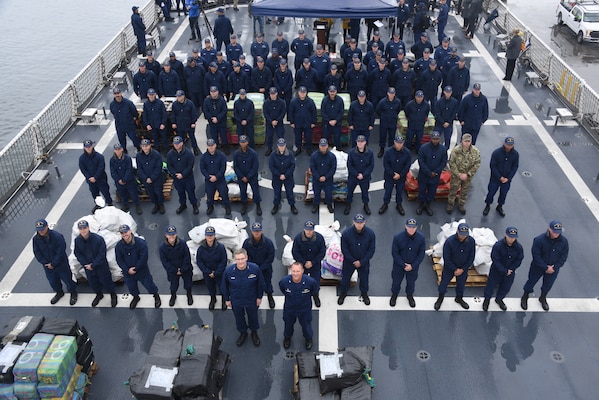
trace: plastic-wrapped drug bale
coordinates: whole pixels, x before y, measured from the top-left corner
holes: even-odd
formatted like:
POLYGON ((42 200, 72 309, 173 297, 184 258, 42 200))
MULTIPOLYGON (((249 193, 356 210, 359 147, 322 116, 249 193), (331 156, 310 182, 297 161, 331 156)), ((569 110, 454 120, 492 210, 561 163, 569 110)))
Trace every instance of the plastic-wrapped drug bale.
POLYGON ((22 317, 15 317, 11 319, 9 323, 5 325, 0 334, 2 338, 2 344, 6 344, 14 341, 19 342, 29 342, 35 334, 39 332, 44 321, 44 317, 38 316, 24 316, 22 317))
MULTIPOLYGON (((39 382, 45 384, 63 384, 65 389, 68 384, 68 379, 64 382, 67 376, 70 380, 75 364, 75 357, 77 349, 76 338, 72 336, 56 335, 45 354, 38 368, 37 374, 39 382)), ((55 389, 49 388, 50 392, 55 389)), ((58 397, 62 396, 61 393, 58 397)))
POLYGON ((37 382, 38 380, 37 370, 47 350, 54 339, 54 335, 41 333, 37 333, 32 338, 14 366, 13 373, 16 381, 23 383, 37 382))

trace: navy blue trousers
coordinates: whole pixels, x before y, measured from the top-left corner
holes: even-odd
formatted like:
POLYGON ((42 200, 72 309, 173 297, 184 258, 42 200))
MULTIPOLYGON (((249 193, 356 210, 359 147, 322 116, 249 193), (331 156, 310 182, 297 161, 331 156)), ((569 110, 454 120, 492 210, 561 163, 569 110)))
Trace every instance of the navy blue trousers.
POLYGON ((312 314, 311 310, 298 312, 296 311, 284 310, 283 316, 284 324, 284 338, 291 338, 293 335, 295 322, 298 320, 302 329, 302 332, 305 339, 311 339, 313 336, 313 332, 311 324, 312 320, 312 314))
POLYGON ((402 268, 394 266, 392 270, 392 286, 391 288, 392 294, 397 295, 399 294, 402 282, 405 276, 406 282, 406 295, 413 295, 415 288, 415 283, 418 277, 418 271, 413 269, 411 271, 407 272, 402 268))
POLYGON ((70 270, 68 266, 62 266, 58 267, 54 266, 53 270, 43 266, 47 278, 53 291, 57 293, 63 292, 61 281, 65 283, 68 292, 76 292, 76 283, 72 279, 72 275, 70 270))
POLYGON ((234 302, 232 302, 232 310, 234 314, 236 322, 236 326, 237 330, 241 333, 247 332, 248 328, 252 331, 256 331, 259 329, 258 308, 256 305, 248 307, 244 307, 236 306, 234 302), (247 316, 247 323, 246 320, 246 314, 247 316))

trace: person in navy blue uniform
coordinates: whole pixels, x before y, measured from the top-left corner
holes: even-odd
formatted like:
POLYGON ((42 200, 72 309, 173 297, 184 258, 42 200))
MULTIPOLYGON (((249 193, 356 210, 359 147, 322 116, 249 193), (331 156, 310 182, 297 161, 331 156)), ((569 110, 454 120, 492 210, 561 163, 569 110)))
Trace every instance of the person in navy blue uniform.
MULTIPOLYGON (((460 58, 457 53, 457 47, 450 47, 447 53, 441 61, 437 61, 443 74, 443 77, 445 85, 449 85, 448 79, 450 71, 459 65, 460 61, 460 58)), ((437 50, 434 55, 437 56, 437 50)), ((464 87, 468 88, 469 84, 464 87)), ((450 40, 447 38, 443 40, 450 40)))
POLYGON ((273 271, 272 264, 274 260, 274 253, 275 251, 273 242, 263 234, 262 224, 259 222, 254 222, 251 226, 251 236, 245 240, 242 246, 247 252, 248 257, 248 261, 255 264, 259 267, 263 277, 264 287, 264 291, 267 295, 270 310, 275 308, 275 304, 273 293, 272 279, 273 271))
MULTIPOLYGON (((439 70, 443 72, 445 58, 451 55, 451 47, 449 47, 450 41, 450 37, 444 37, 439 43, 439 45, 435 48, 433 56, 434 59, 437 63, 439 70)), ((443 73, 443 76, 446 77, 446 73, 443 73)))
POLYGON ((409 150, 404 147, 404 138, 399 133, 395 137, 393 146, 388 148, 383 156, 384 176, 384 191, 383 204, 379 210, 379 214, 383 214, 388 209, 388 205, 391 200, 391 195, 395 187, 395 193, 396 209, 400 215, 405 215, 405 211, 402 205, 402 197, 405 185, 405 180, 411 164, 411 155, 409 150))
POLYGON ((110 104, 110 110, 115 119, 115 126, 118 139, 120 143, 126 151, 127 146, 126 139, 127 135, 130 138, 136 148, 139 149, 139 141, 136 130, 136 121, 138 118, 138 112, 136 106, 132 101, 122 96, 121 90, 116 86, 113 90, 114 99, 110 104))
POLYGON ((226 167, 226 157, 222 152, 218 150, 214 139, 207 139, 207 151, 200 157, 200 169, 202 174, 205 178, 205 188, 207 200, 207 215, 211 215, 214 210, 214 196, 217 189, 225 206, 226 215, 231 215, 230 203, 226 181, 224 176, 226 167))
POLYGON ((115 248, 116 260, 123 273, 126 286, 133 298, 129 306, 130 309, 135 309, 140 300, 139 294, 138 281, 153 295, 155 308, 161 307, 161 300, 158 293, 158 289, 153 280, 148 264, 148 248, 145 240, 139 237, 134 237, 133 233, 128 225, 121 225, 118 230, 121 235, 121 240, 117 243, 115 248))
POLYGON ((273 77, 274 87, 277 89, 279 98, 284 100, 287 111, 289 109, 291 98, 292 100, 293 91, 294 79, 292 74, 288 67, 288 63, 286 59, 281 59, 279 63, 279 67, 274 71, 273 77))
POLYGON ((199 210, 198 206, 199 202, 195 193, 196 185, 193 171, 195 159, 190 150, 185 147, 183 139, 179 136, 173 137, 173 148, 167 153, 167 164, 169 173, 173 176, 175 189, 176 189, 179 197, 179 206, 176 211, 176 214, 179 214, 187 208, 187 195, 191 204, 195 215, 199 214, 199 210))
POLYGON ((561 269, 564 265, 567 259, 569 251, 569 244, 567 239, 562 233, 563 227, 560 221, 552 220, 549 225, 546 232, 534 238, 532 248, 532 259, 528 275, 528 279, 524 286, 524 293, 521 299, 521 308, 526 311, 528 307, 528 296, 532 293, 537 282, 542 278, 541 294, 539 301, 545 311, 549 311, 549 306, 546 300, 547 295, 551 289, 561 269))
POLYGON ((439 89, 443 79, 442 74, 437 67, 437 62, 433 59, 431 61, 427 70, 423 71, 416 85, 416 88, 422 90, 424 94, 425 100, 427 102, 430 104, 431 112, 434 114, 436 110, 436 105, 439 89))
POLYGON ((143 100, 147 98, 147 92, 149 88, 155 88, 157 84, 157 78, 153 71, 147 70, 146 63, 142 61, 139 64, 139 69, 137 73, 133 76, 133 89, 137 96, 143 100))
POLYGON ((171 118, 172 128, 177 134, 183 138, 189 137, 193 151, 196 156, 201 154, 195 135, 196 122, 198 118, 198 113, 195 105, 190 100, 186 99, 185 94, 183 90, 178 90, 176 94, 177 101, 171 104, 171 118))
POLYGON ((376 43, 378 47, 378 50, 382 51, 384 54, 385 50, 385 45, 383 41, 382 41, 380 37, 380 33, 378 30, 374 30, 373 35, 373 39, 369 40, 367 43, 367 51, 369 51, 374 47, 372 46, 376 43))
MULTIPOLYGON (((228 61, 223 58, 223 54, 221 51, 217 51, 216 56, 216 60, 215 62, 219 71, 222 72, 225 79, 229 76, 232 70, 232 67, 229 61, 228 61)), ((225 96, 227 93, 227 85, 222 89, 222 92, 225 96)))
POLYGON ((264 289, 264 281, 262 273, 258 265, 248 261, 248 255, 246 249, 242 248, 234 251, 234 257, 235 263, 228 266, 225 270, 222 281, 221 290, 226 301, 226 305, 232 308, 236 322, 236 327, 240 334, 236 343, 238 347, 242 346, 247 336, 247 330, 250 329, 253 343, 257 348, 261 342, 257 332, 259 328, 258 309, 262 301, 264 289))
POLYGON ((362 299, 365 305, 370 305, 370 299, 368 295, 369 285, 369 277, 370 261, 374 254, 376 246, 376 240, 374 231, 366 226, 366 220, 363 214, 356 214, 353 219, 353 225, 345 229, 342 234, 341 241, 341 248, 343 255, 342 279, 339 288, 338 305, 342 305, 347 295, 349 289, 351 276, 356 270, 358 271, 359 285, 362 299))
POLYGON ((91 304, 92 307, 96 307, 104 296, 102 289, 109 293, 111 298, 111 307, 117 306, 117 297, 114 283, 112 279, 106 255, 106 244, 102 236, 95 233, 90 232, 88 220, 80 220, 77 224, 79 234, 74 240, 74 254, 78 261, 84 269, 90 286, 96 295, 91 304))
POLYGON ((312 314, 312 304, 311 297, 318 296, 319 286, 313 278, 304 274, 304 268, 300 262, 294 262, 290 268, 290 274, 282 278, 279 283, 279 287, 285 298, 283 313, 283 319, 285 323, 283 347, 287 350, 291 345, 291 339, 293 335, 295 321, 299 320, 303 335, 305 339, 305 346, 306 350, 311 350, 313 345, 312 314))
POLYGON ((357 39, 351 39, 349 43, 349 47, 344 50, 342 57, 347 68, 350 69, 349 65, 353 62, 354 58, 358 58, 361 62, 363 58, 362 50, 357 46, 357 39))
POLYGON ((209 68, 208 67, 211 63, 216 61, 216 58, 217 50, 212 47, 212 44, 210 38, 206 38, 204 41, 204 48, 202 48, 201 53, 200 51, 201 56, 205 63, 205 68, 209 68))
POLYGON ((159 248, 159 253, 161 262, 167 274, 167 278, 170 283, 170 290, 171 296, 169 300, 169 306, 174 307, 176 300, 176 293, 179 287, 179 279, 183 279, 184 288, 187 294, 187 305, 193 305, 192 286, 193 283, 192 278, 193 272, 190 251, 186 243, 177 236, 177 228, 170 224, 165 230, 165 239, 159 248))
POLYGON ((95 144, 92 140, 88 139, 83 142, 84 151, 79 158, 79 169, 84 176, 88 185, 90 191, 94 199, 102 193, 107 205, 111 206, 113 202, 110 193, 110 189, 108 183, 108 178, 105 169, 105 160, 103 155, 95 151, 95 144))
POLYGON ((490 300, 496 287, 498 287, 495 301, 504 312, 508 309, 503 300, 509 292, 514 281, 516 268, 519 268, 523 260, 524 254, 522 245, 517 241, 518 235, 518 229, 515 227, 507 227, 503 238, 497 241, 492 247, 491 256, 492 261, 487 284, 484 290, 483 310, 487 311, 489 306, 490 300))
POLYGON ((253 149, 255 145, 254 140, 254 119, 255 109, 253 101, 247 98, 246 89, 242 88, 238 90, 239 98, 234 103, 234 108, 233 112, 236 125, 236 132, 239 137, 244 136, 248 139, 250 147, 253 149))
POLYGON ((133 14, 131 16, 131 24, 133 28, 134 33, 137 39, 137 46, 138 54, 146 55, 146 42, 145 33, 146 27, 139 12, 139 6, 133 6, 132 9, 133 14))
POLYGON ((377 155, 378 158, 383 157, 386 148, 392 146, 393 142, 398 126, 398 115, 401 109, 401 101, 395 97, 396 91, 394 87, 389 87, 385 98, 381 99, 376 105, 376 112, 379 116, 380 120, 379 133, 379 151, 377 155))
POLYGON ((453 121, 457 118, 458 102, 452 95, 453 89, 451 86, 447 86, 443 89, 443 93, 441 97, 437 102, 435 106, 435 130, 443 135, 446 149, 450 148, 451 139, 453 132, 453 121))
POLYGON ((391 307, 395 307, 397 299, 403 279, 406 278, 406 296, 410 307, 414 308, 416 304, 413 296, 415 289, 415 283, 418 277, 419 267, 424 258, 426 248, 424 235, 417 230, 417 222, 413 217, 406 220, 404 230, 398 233, 394 236, 391 250, 393 261, 392 276, 391 297, 389 303, 391 307))
POLYGON ((491 173, 488 186, 488 192, 485 201, 486 205, 483 211, 484 216, 489 215, 490 207, 497 192, 499 189, 498 205, 496 209, 500 216, 505 217, 505 212, 503 209, 512 180, 518 170, 519 164, 519 154, 514 148, 515 140, 512 136, 504 138, 503 146, 498 148, 493 151, 490 162, 490 167, 491 173))
POLYGON ((313 52, 313 45, 311 40, 305 37, 305 33, 303 29, 298 30, 298 37, 292 41, 290 46, 290 50, 295 53, 294 67, 296 71, 300 69, 302 62, 305 58, 309 58, 313 52))
POLYGON ((368 87, 370 99, 371 103, 376 107, 380 101, 385 98, 387 94, 387 90, 391 79, 391 73, 386 66, 386 60, 382 58, 378 62, 378 68, 374 69, 369 73, 368 78, 368 87))
POLYGON ((447 164, 447 151, 444 145, 440 144, 440 136, 439 132, 435 131, 431 135, 431 142, 426 144, 421 147, 418 153, 418 160, 420 168, 418 175, 418 194, 419 206, 416 212, 420 216, 424 210, 428 215, 432 216, 433 212, 429 204, 434 200, 439 183, 441 173, 447 164))
POLYGON ((239 149, 234 152, 233 157, 233 167, 237 177, 237 181, 239 185, 242 205, 241 215, 247 214, 248 197, 247 193, 248 183, 251 188, 253 193, 253 201, 256 205, 256 212, 258 216, 262 215, 260 190, 258 182, 258 176, 259 160, 256 151, 249 147, 248 139, 245 135, 239 136, 239 149))
POLYGON ((229 62, 235 61, 239 61, 240 56, 243 54, 243 48, 237 41, 237 34, 230 34, 230 42, 231 43, 227 44, 225 53, 229 62))
POLYGON ((415 82, 416 78, 415 72, 411 69, 409 61, 405 58, 402 62, 402 67, 394 72, 392 78, 391 82, 391 86, 395 87, 397 96, 401 103, 402 108, 403 110, 407 106, 408 102, 412 100, 413 87, 415 82))
POLYGON ((274 134, 276 133, 278 139, 284 137, 284 130, 283 119, 286 113, 286 108, 285 103, 282 99, 278 98, 278 91, 276 87, 271 87, 269 90, 269 98, 266 99, 263 105, 263 113, 266 125, 265 140, 265 145, 266 149, 265 156, 268 156, 272 153, 273 139, 274 134))
POLYGON ((482 126, 488 118, 489 114, 488 101, 485 95, 481 94, 481 87, 480 83, 475 83, 473 86, 472 92, 464 97, 460 103, 458 111, 458 119, 462 127, 462 133, 470 133, 472 136, 472 144, 476 145, 476 140, 482 126))
POLYGON ((157 90, 159 97, 175 97, 178 90, 183 88, 179 75, 174 71, 173 71, 171 66, 167 61, 163 66, 163 71, 159 73, 157 90))
POLYGON ((229 155, 229 147, 226 132, 226 118, 228 109, 225 99, 220 94, 219 89, 215 86, 211 86, 209 90, 210 94, 204 101, 203 108, 204 116, 208 122, 210 137, 216 141, 220 139, 220 143, 225 154, 229 155))
MULTIPOLYGON (((409 6, 405 4, 405 0, 399 0, 398 4, 398 8, 396 22, 398 33, 399 38, 403 39, 404 28, 406 23, 410 17, 411 12, 409 6)), ((392 35, 395 36, 395 26, 393 26, 392 35)))
POLYGON ((241 70, 241 66, 237 61, 233 61, 232 64, 233 71, 229 74, 228 79, 228 85, 229 99, 234 101, 236 93, 237 95, 242 89, 246 92, 251 89, 249 77, 245 72, 241 70))
MULTIPOLYGON (((337 96, 337 86, 331 85, 327 89, 328 95, 324 97, 321 103, 322 127, 323 137, 327 138, 338 149, 340 149, 342 145, 341 140, 341 131, 344 112, 344 100, 339 96, 337 96)), ((331 65, 334 66, 336 71, 336 65, 331 65)))
POLYGON ((155 214, 159 211, 161 215, 165 213, 164 204, 165 199, 163 194, 164 176, 162 168, 162 158, 158 152, 152 149, 149 139, 143 139, 141 143, 141 149, 137 154, 137 169, 138 175, 145 188, 150 200, 155 205, 150 213, 155 214))
POLYGON ((222 71, 219 70, 216 61, 209 62, 208 70, 204 77, 204 93, 209 95, 211 86, 218 88, 219 93, 226 93, 227 87, 227 83, 226 78, 222 71))
POLYGON ((250 49, 250 53, 253 59, 253 68, 257 67, 257 60, 259 56, 264 60, 268 59, 268 55, 270 52, 270 48, 267 42, 263 42, 264 34, 260 32, 260 33, 256 34, 256 40, 251 44, 250 49))
POLYGON ((132 161, 131 157, 124 153, 123 147, 118 143, 113 145, 114 153, 110 160, 110 168, 111 176, 115 182, 116 189, 117 193, 120 198, 122 205, 121 209, 125 212, 129 211, 129 200, 134 204, 138 215, 142 215, 142 210, 139 197, 137 190, 137 185, 133 169, 132 161))
POLYGON ((348 66, 347 65, 348 69, 345 74, 344 79, 346 83, 346 88, 350 95, 351 102, 357 100, 357 95, 359 91, 365 91, 367 87, 368 74, 367 73, 366 68, 362 68, 361 61, 357 58, 353 60, 353 68, 351 62, 348 66))
POLYGON ((306 87, 308 91, 313 92, 318 91, 319 86, 320 82, 320 77, 318 73, 315 69, 311 68, 311 64, 309 59, 305 58, 300 69, 296 70, 295 81, 296 87, 300 87, 302 86, 306 87))
POLYGON ((185 68, 187 91, 189 98, 196 107, 197 110, 201 110, 203 102, 205 96, 203 90, 203 83, 206 72, 200 60, 197 60, 192 57, 188 57, 188 62, 185 68))
POLYGON ((424 57, 425 50, 429 50, 429 54, 432 54, 434 50, 432 43, 428 39, 428 35, 426 32, 422 32, 418 41, 412 45, 410 50, 414 53, 414 56, 416 60, 424 57))
MULTIPOLYGON (((319 233, 315 231, 315 223, 309 220, 304 223, 303 231, 297 234, 294 239, 292 249, 293 259, 302 264, 303 268, 303 273, 313 278, 320 287, 321 271, 321 263, 325 256, 327 248, 324 237, 319 233)), ((321 302, 318 293, 313 295, 315 307, 321 307, 321 302)))
POLYGON ((280 56, 285 59, 287 59, 290 50, 290 46, 289 42, 285 39, 282 32, 278 30, 277 34, 277 38, 271 43, 271 48, 277 48, 280 56))
POLYGON ((469 309, 468 303, 463 300, 464 291, 469 269, 474 261, 476 244, 475 239, 470 236, 470 229, 467 223, 460 223, 455 234, 447 238, 443 246, 443 258, 444 262, 441 280, 438 287, 438 297, 434 305, 435 311, 439 310, 446 294, 448 285, 452 278, 456 277, 456 293, 455 302, 465 309, 469 309))
POLYGON ((330 87, 333 86, 339 91, 344 88, 344 82, 342 74, 340 73, 336 64, 332 63, 330 67, 329 73, 325 75, 323 79, 322 84, 325 89, 325 94, 327 94, 330 87))
POLYGON ((154 58, 153 51, 147 51, 147 58, 145 62, 146 67, 148 71, 152 71, 157 78, 161 70, 161 66, 159 62, 154 58))
POLYGON ((280 62, 282 59, 279 55, 278 50, 277 48, 273 48, 271 52, 271 57, 267 58, 265 62, 265 66, 270 70, 274 80, 274 74, 279 67, 280 66, 280 62))
POLYGON ((447 0, 440 0, 439 13, 436 20, 437 22, 438 40, 440 44, 446 36, 445 33, 445 28, 448 21, 449 5, 447 4, 447 0))
POLYGON ((306 95, 308 91, 306 87, 300 86, 296 97, 291 100, 288 112, 288 119, 294 131, 295 143, 294 145, 296 149, 295 154, 296 156, 300 154, 302 150, 302 137, 305 143, 304 146, 307 154, 310 155, 312 152, 312 130, 315 126, 317 119, 317 111, 316 106, 313 100, 306 95))
POLYGON ((218 15, 214 23, 213 28, 213 34, 215 38, 216 42, 216 50, 220 51, 223 43, 225 44, 225 48, 229 45, 230 41, 230 37, 234 32, 230 19, 224 15, 224 9, 220 7, 216 10, 218 15))
POLYGON ((405 115, 408 123, 406 133, 406 137, 407 147, 410 149, 414 148, 417 153, 420 149, 424 133, 424 126, 428 119, 428 115, 430 111, 430 104, 424 101, 424 93, 419 89, 415 94, 415 98, 407 103, 404 109, 405 115), (415 145, 413 142, 415 138, 415 145))
POLYGON ((405 53, 406 51, 406 47, 404 41, 400 38, 400 34, 397 32, 392 35, 392 39, 388 42, 385 48, 385 58, 392 60, 397 57, 397 53, 401 50, 405 53))
POLYGON ((374 168, 374 156, 372 151, 367 146, 365 135, 358 135, 356 142, 356 146, 349 151, 347 163, 348 173, 347 194, 344 214, 348 215, 350 211, 355 188, 359 185, 362 199, 364 212, 368 215, 372 213, 369 207, 369 191, 372 172, 374 168))
POLYGON ((370 132, 374 128, 375 112, 373 105, 370 101, 366 100, 366 94, 364 90, 360 90, 357 94, 357 100, 353 100, 349 108, 347 119, 351 136, 350 142, 350 146, 353 146, 358 135, 364 135, 367 141, 369 141, 370 132))
POLYGON ((317 213, 321 199, 321 191, 324 190, 325 198, 324 200, 330 213, 334 213, 332 193, 333 187, 333 177, 336 171, 337 163, 335 155, 329 151, 328 142, 326 138, 321 138, 319 142, 319 150, 314 152, 310 156, 310 168, 312 175, 312 179, 314 195, 313 202, 312 213, 317 213))
POLYGON ((149 88, 147 92, 148 98, 144 103, 143 108, 142 120, 146 130, 150 133, 156 149, 163 154, 166 154, 168 150, 167 133, 166 124, 167 126, 167 113, 165 105, 157 96, 157 94, 154 88, 149 88))
POLYGON ((60 281, 64 282, 67 290, 70 294, 70 305, 76 304, 78 296, 76 289, 76 283, 73 281, 66 252, 66 242, 63 235, 56 231, 49 228, 48 223, 45 219, 38 219, 35 223, 36 233, 32 239, 33 252, 36 260, 42 264, 46 276, 55 294, 50 301, 51 304, 55 304, 65 295, 60 281))
POLYGON ((240 66, 242 71, 245 72, 249 79, 251 76, 252 69, 253 69, 251 65, 246 62, 246 58, 245 54, 241 54, 243 55, 240 55, 239 60, 240 66))
POLYGON ((295 157, 286 146, 286 141, 283 137, 277 140, 277 148, 269 157, 269 166, 272 176, 272 185, 274 194, 273 199, 273 207, 271 211, 272 216, 280 210, 282 194, 282 187, 285 186, 286 197, 290 206, 291 212, 295 215, 299 213, 295 205, 294 184, 295 157))
MULTIPOLYGON (((198 268, 202 271, 208 292, 211 297, 209 304, 209 310, 213 312, 216 302, 216 289, 221 290, 222 278, 224 272, 227 265, 227 254, 224 245, 220 243, 216 240, 216 233, 215 228, 208 225, 205 229, 205 239, 201 241, 196 254, 196 261, 198 268)), ((227 308, 225 297, 223 294, 221 308, 224 312, 227 308)))
MULTIPOLYGON (((321 44, 317 44, 316 49, 316 53, 309 58, 311 67, 311 69, 315 70, 318 74, 319 80, 320 84, 324 78, 330 70, 331 61, 328 55, 325 54, 323 46, 321 44)), ((322 90, 322 87, 319 88, 322 90)))
POLYGON ((453 88, 452 96, 458 100, 458 105, 462 100, 463 96, 467 93, 468 89, 470 86, 470 71, 465 65, 466 60, 465 57, 460 57, 456 66, 450 69, 447 73, 447 84, 453 88))
MULTIPOLYGON (((182 86, 185 80, 184 66, 182 62, 176 58, 176 56, 174 52, 170 52, 169 54, 169 58, 166 62, 170 65, 171 69, 171 70, 175 72, 179 78, 179 82, 182 86)), ((186 89, 185 87, 181 87, 180 89, 186 89)))
POLYGON ((429 48, 425 48, 422 57, 418 58, 414 63, 413 68, 416 75, 417 83, 423 72, 429 69, 430 63, 435 59, 431 57, 431 52, 429 48))
POLYGON ((414 42, 417 42, 422 33, 426 33, 425 31, 430 25, 430 19, 426 12, 426 6, 422 3, 418 3, 417 10, 414 19, 413 24, 414 42))
MULTIPOLYGON (((402 68, 403 61, 406 59, 404 51, 400 49, 397 53, 395 58, 390 60, 389 64, 389 68, 392 74, 392 80, 391 82, 393 82, 393 74, 398 70, 402 68)), ((390 83, 390 86, 394 84, 390 83)))
POLYGON ((266 94, 268 88, 272 86, 272 74, 269 68, 265 68, 264 59, 260 56, 256 58, 256 62, 257 66, 253 68, 252 72, 250 76, 250 84, 252 92, 257 92, 261 93, 266 94))

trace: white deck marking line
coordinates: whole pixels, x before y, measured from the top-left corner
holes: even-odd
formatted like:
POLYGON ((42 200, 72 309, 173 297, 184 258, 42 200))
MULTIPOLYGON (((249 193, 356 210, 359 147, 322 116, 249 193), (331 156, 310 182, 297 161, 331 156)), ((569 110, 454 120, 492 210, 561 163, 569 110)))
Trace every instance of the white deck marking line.
MULTIPOLYGON (((555 161, 580 197, 589 200, 584 202, 599 223, 599 202, 593 193, 588 187, 577 171, 555 142, 553 138, 538 118, 532 118, 531 125, 534 131, 555 161)), ((490 68, 499 80, 504 76, 504 72, 494 60, 494 59, 477 37, 475 35, 473 42, 490 68)), ((517 90, 511 90, 510 95, 522 112, 528 115, 535 115, 530 107, 517 90)))
POLYGON ((336 291, 336 287, 321 287, 320 292, 321 306, 318 310, 318 351, 325 351, 334 352, 338 350, 338 333, 339 329, 338 324, 338 309, 336 291))

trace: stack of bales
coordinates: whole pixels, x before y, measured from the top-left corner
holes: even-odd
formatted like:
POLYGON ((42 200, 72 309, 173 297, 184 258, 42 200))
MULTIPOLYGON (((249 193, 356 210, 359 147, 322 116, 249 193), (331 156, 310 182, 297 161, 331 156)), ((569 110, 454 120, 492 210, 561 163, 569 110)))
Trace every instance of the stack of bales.
MULTIPOLYGON (((261 93, 247 93, 247 98, 251 100, 254 104, 255 111, 254 116, 254 138, 255 144, 264 144, 265 140, 265 122, 263 112, 264 95, 261 93)), ((234 100, 230 100, 227 104, 228 111, 227 112, 227 136, 229 144, 238 144, 238 135, 236 129, 236 122, 234 118, 234 103, 238 96, 237 94, 234 100)))
MULTIPOLYGON (((317 111, 317 122, 312 131, 312 140, 313 144, 317 144, 323 134, 322 125, 321 103, 325 95, 318 92, 311 92, 307 94, 315 103, 317 111)), ((349 143, 349 126, 348 128, 347 118, 351 101, 349 93, 337 93, 337 96, 343 99, 344 105, 344 113, 342 122, 341 137, 341 142, 345 144, 349 143)), ((332 139, 331 137, 326 139, 332 139)))

